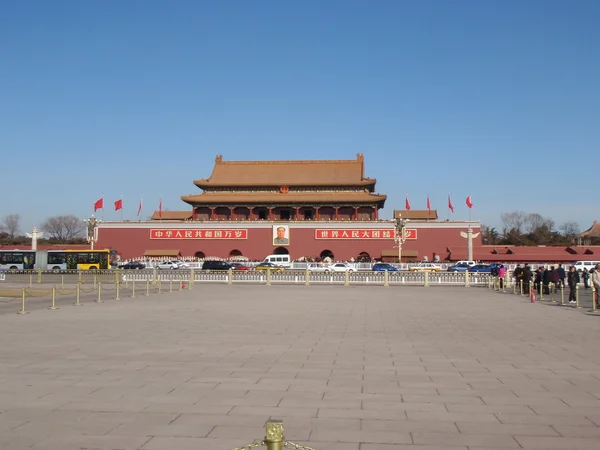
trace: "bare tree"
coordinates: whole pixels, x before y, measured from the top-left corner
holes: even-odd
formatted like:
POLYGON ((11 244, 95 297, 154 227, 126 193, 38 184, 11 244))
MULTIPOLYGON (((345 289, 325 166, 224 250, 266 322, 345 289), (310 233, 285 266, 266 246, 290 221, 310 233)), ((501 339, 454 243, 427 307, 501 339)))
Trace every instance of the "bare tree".
POLYGON ((507 212, 501 214, 501 218, 503 225, 503 230, 504 234, 511 233, 522 234, 525 225, 527 221, 527 213, 520 211, 515 211, 513 212, 507 212))
POLYGON ((4 217, 2 221, 2 231, 7 233, 11 240, 15 238, 19 231, 20 227, 20 222, 21 218, 19 214, 9 214, 4 217))
POLYGON ((47 219, 42 226, 42 230, 48 233, 49 237, 56 240, 60 243, 64 243, 74 238, 79 237, 84 229, 84 225, 83 221, 73 215, 68 215, 64 216, 54 216, 47 219))
POLYGON ((546 218, 537 213, 531 213, 526 215, 525 219, 524 228, 526 233, 533 233, 537 230, 542 228, 548 231, 553 231, 554 225, 554 220, 546 218))
POLYGON ((564 236, 571 239, 575 238, 580 232, 580 230, 579 225, 575 222, 566 222, 559 227, 559 230, 562 234, 564 236))

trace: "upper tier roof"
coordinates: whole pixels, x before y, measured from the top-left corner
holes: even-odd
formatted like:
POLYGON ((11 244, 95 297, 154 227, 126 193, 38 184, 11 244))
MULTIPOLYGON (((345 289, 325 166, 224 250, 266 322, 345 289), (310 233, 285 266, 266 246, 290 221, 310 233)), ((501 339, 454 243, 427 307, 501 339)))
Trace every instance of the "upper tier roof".
POLYGON ((204 204, 222 205, 237 204, 249 204, 272 203, 288 204, 309 203, 379 203, 382 208, 387 197, 385 195, 373 194, 366 192, 305 192, 284 194, 280 193, 217 193, 206 193, 184 196, 180 197, 183 201, 191 205, 204 204))
POLYGON ((201 188, 209 187, 244 186, 338 186, 347 185, 354 186, 359 185, 364 186, 376 184, 376 180, 364 176, 364 158, 363 154, 357 154, 357 160, 317 160, 261 161, 223 161, 221 155, 217 155, 212 175, 207 179, 194 180, 194 184, 201 188))
POLYGON ((587 230, 583 232, 578 234, 578 237, 584 238, 595 237, 600 237, 600 223, 597 222, 599 221, 594 220, 592 226, 587 230))

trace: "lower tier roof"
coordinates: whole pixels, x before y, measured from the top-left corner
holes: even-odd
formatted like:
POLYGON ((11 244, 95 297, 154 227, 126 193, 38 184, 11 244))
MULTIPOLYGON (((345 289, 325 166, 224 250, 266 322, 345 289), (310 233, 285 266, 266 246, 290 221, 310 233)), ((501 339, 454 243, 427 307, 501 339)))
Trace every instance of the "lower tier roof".
POLYGON ((184 202, 196 206, 204 204, 216 205, 245 204, 249 205, 256 204, 276 203, 281 204, 318 203, 324 204, 329 203, 333 204, 340 203, 380 203, 381 208, 387 197, 386 195, 372 194, 368 192, 329 192, 325 193, 319 192, 306 192, 304 193, 256 193, 252 194, 232 193, 206 193, 184 196, 180 197, 184 202))

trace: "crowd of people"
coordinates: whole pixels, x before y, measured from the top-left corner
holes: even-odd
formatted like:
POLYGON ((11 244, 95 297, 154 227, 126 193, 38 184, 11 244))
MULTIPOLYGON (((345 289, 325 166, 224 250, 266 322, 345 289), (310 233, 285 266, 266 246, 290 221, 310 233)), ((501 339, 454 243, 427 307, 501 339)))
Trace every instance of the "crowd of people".
MULTIPOLYGON (((594 300, 598 306, 599 299, 598 295, 600 291, 600 264, 597 264, 594 268, 589 271, 585 268, 579 273, 574 266, 570 266, 567 272, 561 263, 557 267, 553 266, 546 267, 540 266, 534 272, 527 263, 522 268, 519 263, 513 272, 513 276, 518 289, 519 289, 525 294, 530 294, 530 289, 534 289, 540 294, 550 295, 552 288, 555 293, 567 287, 569 288, 569 303, 573 304, 576 303, 576 295, 577 285, 582 281, 584 285, 584 290, 593 287, 595 294, 594 300)), ((505 277, 498 274, 499 278, 503 279, 505 277)))

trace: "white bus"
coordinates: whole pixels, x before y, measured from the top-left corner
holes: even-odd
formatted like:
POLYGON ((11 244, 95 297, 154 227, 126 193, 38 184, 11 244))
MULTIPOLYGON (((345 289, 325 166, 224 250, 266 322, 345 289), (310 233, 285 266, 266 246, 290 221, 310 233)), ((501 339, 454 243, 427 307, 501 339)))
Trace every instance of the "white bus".
POLYGON ((0 250, 0 270, 6 271, 8 270, 19 271, 33 269, 35 268, 36 256, 36 251, 18 250, 0 250))

